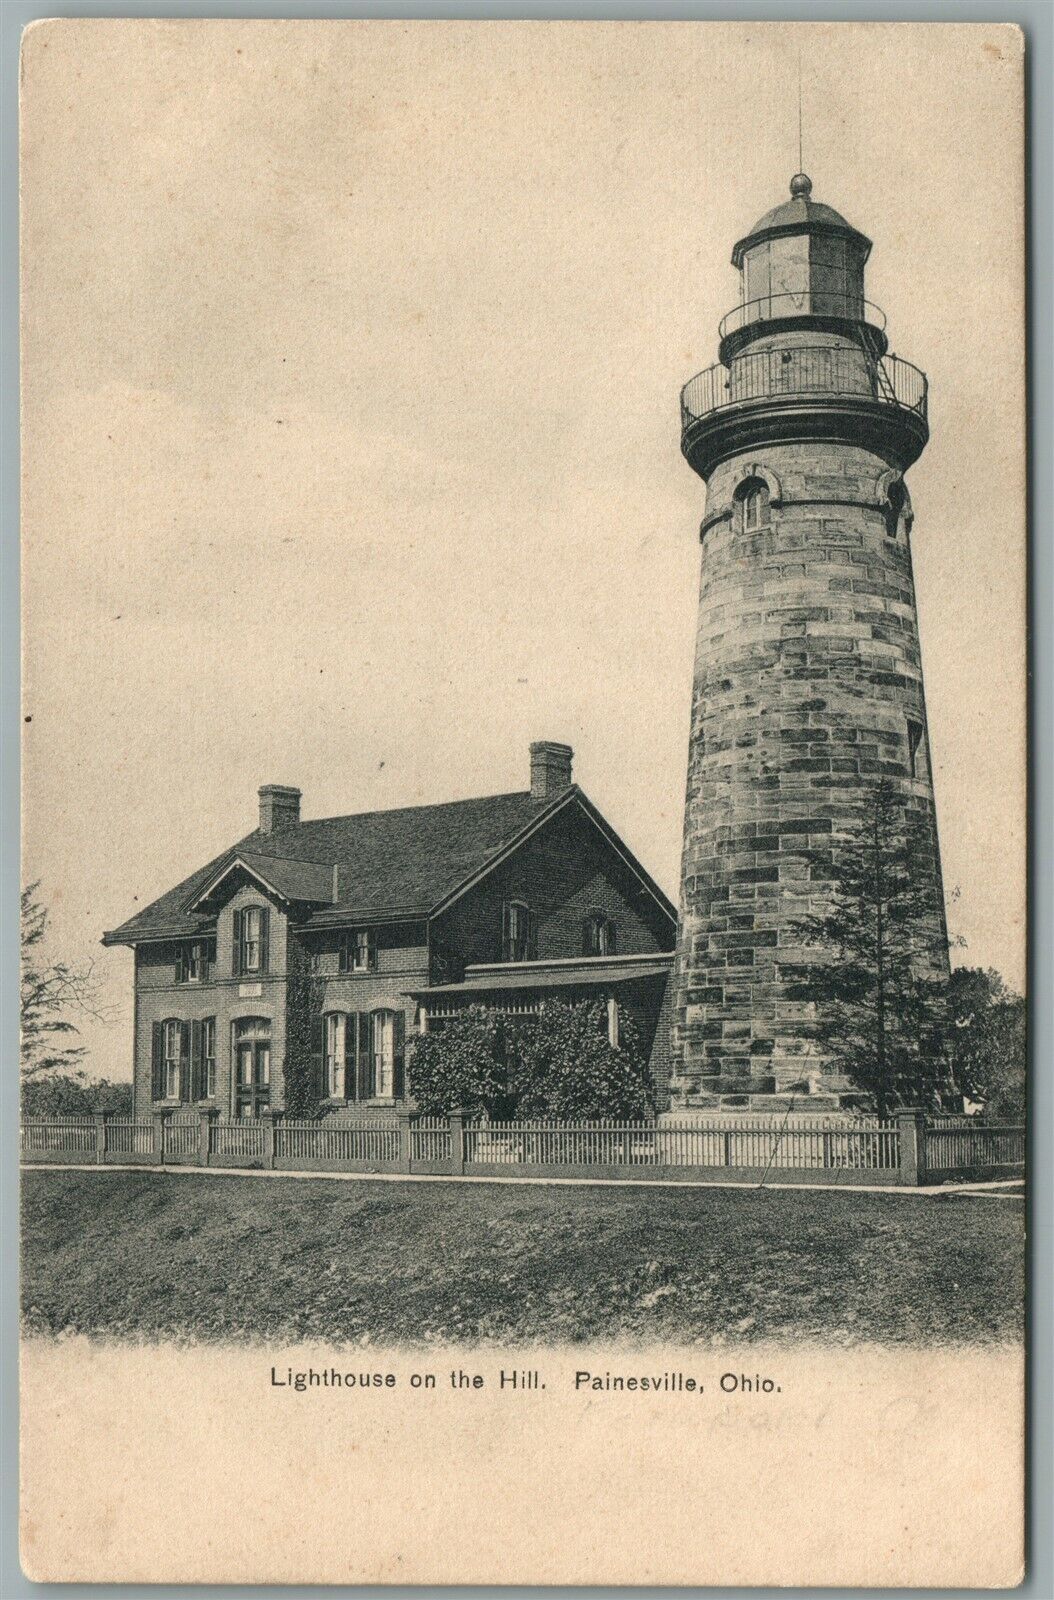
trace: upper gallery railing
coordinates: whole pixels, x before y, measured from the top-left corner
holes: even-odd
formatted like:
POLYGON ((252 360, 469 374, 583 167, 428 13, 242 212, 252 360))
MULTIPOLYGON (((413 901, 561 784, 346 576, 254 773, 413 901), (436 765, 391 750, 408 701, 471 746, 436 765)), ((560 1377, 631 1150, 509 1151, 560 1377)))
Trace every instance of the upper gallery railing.
POLYGON ((885 315, 881 309, 861 296, 811 287, 797 292, 786 291, 763 296, 741 303, 724 316, 719 325, 719 339, 759 322, 784 320, 804 316, 867 324, 883 333, 886 325, 885 315))
POLYGON ((752 401, 814 395, 869 399, 915 413, 925 422, 927 414, 927 381, 924 373, 912 364, 892 355, 876 359, 852 346, 811 346, 748 352, 734 359, 728 367, 719 362, 690 379, 680 394, 683 430, 715 412, 752 401))

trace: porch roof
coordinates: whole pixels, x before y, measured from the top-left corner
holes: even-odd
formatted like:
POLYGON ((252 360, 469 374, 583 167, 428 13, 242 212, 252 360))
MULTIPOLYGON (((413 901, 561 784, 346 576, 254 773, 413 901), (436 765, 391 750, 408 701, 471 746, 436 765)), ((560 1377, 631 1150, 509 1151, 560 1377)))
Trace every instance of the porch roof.
POLYGON ((609 987, 647 979, 667 978, 671 964, 671 953, 660 953, 653 957, 642 956, 634 962, 610 961, 523 964, 506 970, 494 969, 468 974, 463 982, 433 986, 408 992, 425 1006, 432 999, 470 998, 474 995, 514 991, 564 989, 590 987, 609 987))

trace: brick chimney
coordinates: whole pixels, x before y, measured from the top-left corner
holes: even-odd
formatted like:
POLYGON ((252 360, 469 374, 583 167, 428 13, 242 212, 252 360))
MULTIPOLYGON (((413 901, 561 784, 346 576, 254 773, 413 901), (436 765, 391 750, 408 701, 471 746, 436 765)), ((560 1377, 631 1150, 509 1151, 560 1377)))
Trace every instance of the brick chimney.
POLYGON ((567 745, 548 741, 539 741, 530 744, 530 784, 532 798, 536 800, 548 800, 570 787, 572 782, 572 770, 573 748, 567 745))
POLYGON ((264 834, 274 834, 299 824, 301 792, 298 788, 271 784, 259 788, 259 831, 264 834))

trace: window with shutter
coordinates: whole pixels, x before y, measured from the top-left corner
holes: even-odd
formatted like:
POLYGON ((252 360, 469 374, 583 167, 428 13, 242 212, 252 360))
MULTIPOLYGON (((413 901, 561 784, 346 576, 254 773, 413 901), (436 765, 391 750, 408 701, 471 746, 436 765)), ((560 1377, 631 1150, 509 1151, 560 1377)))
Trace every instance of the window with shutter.
POLYGON ((312 1019, 312 1062, 313 1080, 317 1087, 317 1092, 325 1095, 325 1067, 324 1063, 325 1045, 325 1023, 323 1015, 317 1013, 312 1019))
POLYGON ((357 1094, 360 1101, 372 1098, 372 1072, 373 1068, 372 1045, 373 1020, 371 1014, 364 1012, 357 1013, 356 1045, 357 1053, 357 1094))
POLYGON ((178 1079, 178 1097, 181 1102, 189 1102, 192 1091, 191 1024, 185 1021, 180 1024, 180 1067, 178 1079))
POLYGON ((163 1023, 153 1022, 151 1033, 151 1091, 153 1100, 158 1101, 164 1098, 164 1056, 163 1023))
POLYGON ((193 1020, 190 1024, 190 1077, 188 1098, 192 1102, 196 1102, 203 1098, 203 1058, 202 1054, 203 1028, 201 1021, 193 1020))
POLYGON ((242 970, 242 912, 236 908, 232 916, 232 973, 236 976, 241 974, 242 970))
POLYGON ((205 1099, 214 1099, 217 1091, 216 1074, 216 1017, 210 1017, 203 1020, 201 1026, 201 1093, 205 1099))
POLYGON ((351 1012, 347 1016, 345 1071, 345 1080, 346 1096, 349 1101, 361 1098, 359 1055, 359 1013, 351 1012))
POLYGON ((394 1014, 394 1028, 393 1051, 394 1064, 393 1073, 393 1094, 398 1099, 403 1098, 405 1075, 405 1013, 397 1010, 394 1014))

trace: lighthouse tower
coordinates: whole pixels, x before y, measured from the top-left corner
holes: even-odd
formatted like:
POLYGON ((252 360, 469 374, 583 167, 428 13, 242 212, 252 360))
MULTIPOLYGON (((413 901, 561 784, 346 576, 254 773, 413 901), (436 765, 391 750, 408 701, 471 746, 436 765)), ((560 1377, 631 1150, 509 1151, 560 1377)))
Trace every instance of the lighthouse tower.
POLYGON ((811 199, 811 180, 801 172, 791 180, 789 199, 766 214, 734 248, 731 261, 741 275, 741 303, 719 324, 719 362, 689 381, 682 393, 682 452, 707 487, 682 863, 680 935, 674 981, 672 1108, 779 1105, 781 1092, 836 1094, 849 1086, 824 1070, 809 1003, 797 998, 785 967, 795 958, 795 924, 825 891, 815 853, 832 852, 852 827, 876 782, 887 778, 929 832, 938 887, 940 874, 911 554, 912 507, 904 475, 928 442, 926 378, 916 367, 890 354, 883 314, 865 299, 864 270, 872 243, 836 211, 811 199))

